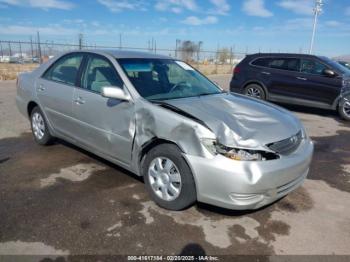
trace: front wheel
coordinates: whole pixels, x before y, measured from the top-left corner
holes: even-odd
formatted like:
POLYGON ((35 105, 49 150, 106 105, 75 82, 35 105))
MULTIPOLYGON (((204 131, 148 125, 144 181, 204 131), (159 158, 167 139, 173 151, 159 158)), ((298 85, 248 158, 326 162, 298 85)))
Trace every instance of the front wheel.
POLYGON ((350 99, 348 98, 342 98, 340 102, 338 108, 339 115, 345 120, 350 121, 350 99))
POLYGON ((39 107, 36 107, 32 110, 31 115, 31 126, 33 135, 36 142, 41 145, 48 145, 52 143, 54 139, 50 133, 47 124, 46 120, 42 112, 39 107))
POLYGON ((144 162, 142 171, 146 187, 152 199, 160 206, 166 209, 173 210, 181 210, 186 208, 193 204, 196 200, 196 192, 195 183, 190 169, 186 162, 183 158, 180 151, 177 146, 169 144, 163 144, 154 148, 148 153, 144 162))

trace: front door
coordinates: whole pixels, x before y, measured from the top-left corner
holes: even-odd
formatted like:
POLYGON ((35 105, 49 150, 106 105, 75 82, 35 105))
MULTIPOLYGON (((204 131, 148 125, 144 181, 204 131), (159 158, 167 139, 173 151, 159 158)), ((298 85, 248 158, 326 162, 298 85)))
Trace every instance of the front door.
POLYGON ((331 105, 340 93, 340 90, 342 86, 342 79, 338 77, 331 77, 327 76, 323 73, 325 69, 330 69, 328 66, 316 60, 312 59, 301 59, 301 69, 297 76, 296 88, 300 90, 299 94, 299 98, 309 100, 314 102, 318 102, 325 103, 331 105))
POLYGON ((73 112, 80 127, 78 131, 80 142, 107 155, 125 165, 130 165, 131 159, 132 143, 135 131, 134 104, 131 102, 127 102, 115 99, 107 98, 101 96, 101 88, 105 86, 111 86, 123 88, 123 82, 119 76, 113 65, 106 57, 93 54, 87 56, 86 66, 81 77, 80 88, 75 88, 73 99, 73 112))

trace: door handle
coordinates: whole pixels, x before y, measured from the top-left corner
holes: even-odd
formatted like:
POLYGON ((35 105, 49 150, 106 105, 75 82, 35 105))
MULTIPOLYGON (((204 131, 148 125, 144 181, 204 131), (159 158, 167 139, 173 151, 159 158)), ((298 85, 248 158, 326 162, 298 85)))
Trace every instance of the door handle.
POLYGON ((79 105, 81 105, 85 103, 85 101, 80 97, 79 97, 75 99, 74 102, 79 105))
POLYGON ((45 89, 45 87, 41 84, 37 87, 37 91, 44 91, 45 89))
POLYGON ((299 77, 297 77, 297 79, 305 81, 307 81, 307 78, 299 77))
POLYGON ((262 74, 268 75, 272 75, 270 74, 272 73, 268 72, 263 71, 262 74))

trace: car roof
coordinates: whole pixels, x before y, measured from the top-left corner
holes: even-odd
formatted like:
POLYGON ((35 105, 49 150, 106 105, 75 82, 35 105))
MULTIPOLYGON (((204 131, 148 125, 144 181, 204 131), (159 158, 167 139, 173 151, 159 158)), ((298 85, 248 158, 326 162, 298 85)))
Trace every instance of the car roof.
POLYGON ((261 57, 290 57, 307 58, 313 58, 317 57, 322 58, 319 56, 312 55, 306 54, 288 53, 258 53, 254 54, 248 55, 248 57, 256 58, 261 57))
POLYGON ((79 50, 68 52, 71 53, 80 52, 93 53, 103 55, 108 55, 112 56, 117 59, 122 58, 136 58, 155 59, 175 59, 173 58, 168 56, 156 54, 149 52, 129 51, 120 50, 114 49, 107 50, 101 49, 103 50, 92 49, 94 50, 79 50))

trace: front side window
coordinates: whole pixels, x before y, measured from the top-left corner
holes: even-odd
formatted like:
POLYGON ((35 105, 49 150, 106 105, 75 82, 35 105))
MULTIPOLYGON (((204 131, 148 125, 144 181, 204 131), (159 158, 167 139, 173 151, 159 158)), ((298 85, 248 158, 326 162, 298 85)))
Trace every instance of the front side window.
POLYGON ((307 59, 303 59, 301 62, 301 71, 302 73, 318 75, 323 75, 325 69, 328 69, 328 67, 322 63, 313 60, 307 59))
POLYGON ((97 93, 101 92, 102 87, 111 86, 123 88, 123 83, 115 69, 111 63, 106 59, 101 57, 95 56, 90 56, 87 63, 86 69, 83 75, 81 84, 83 88, 90 90, 97 93))
POLYGON ((219 88, 209 80, 184 62, 165 59, 118 59, 119 63, 138 92, 143 97, 149 100, 163 100, 208 95, 222 93, 221 89, 219 88))
POLYGON ((43 78, 53 81, 58 82, 69 85, 74 86, 76 82, 76 80, 78 73, 79 68, 83 58, 83 54, 72 54, 63 57, 57 61, 44 73, 43 78))

